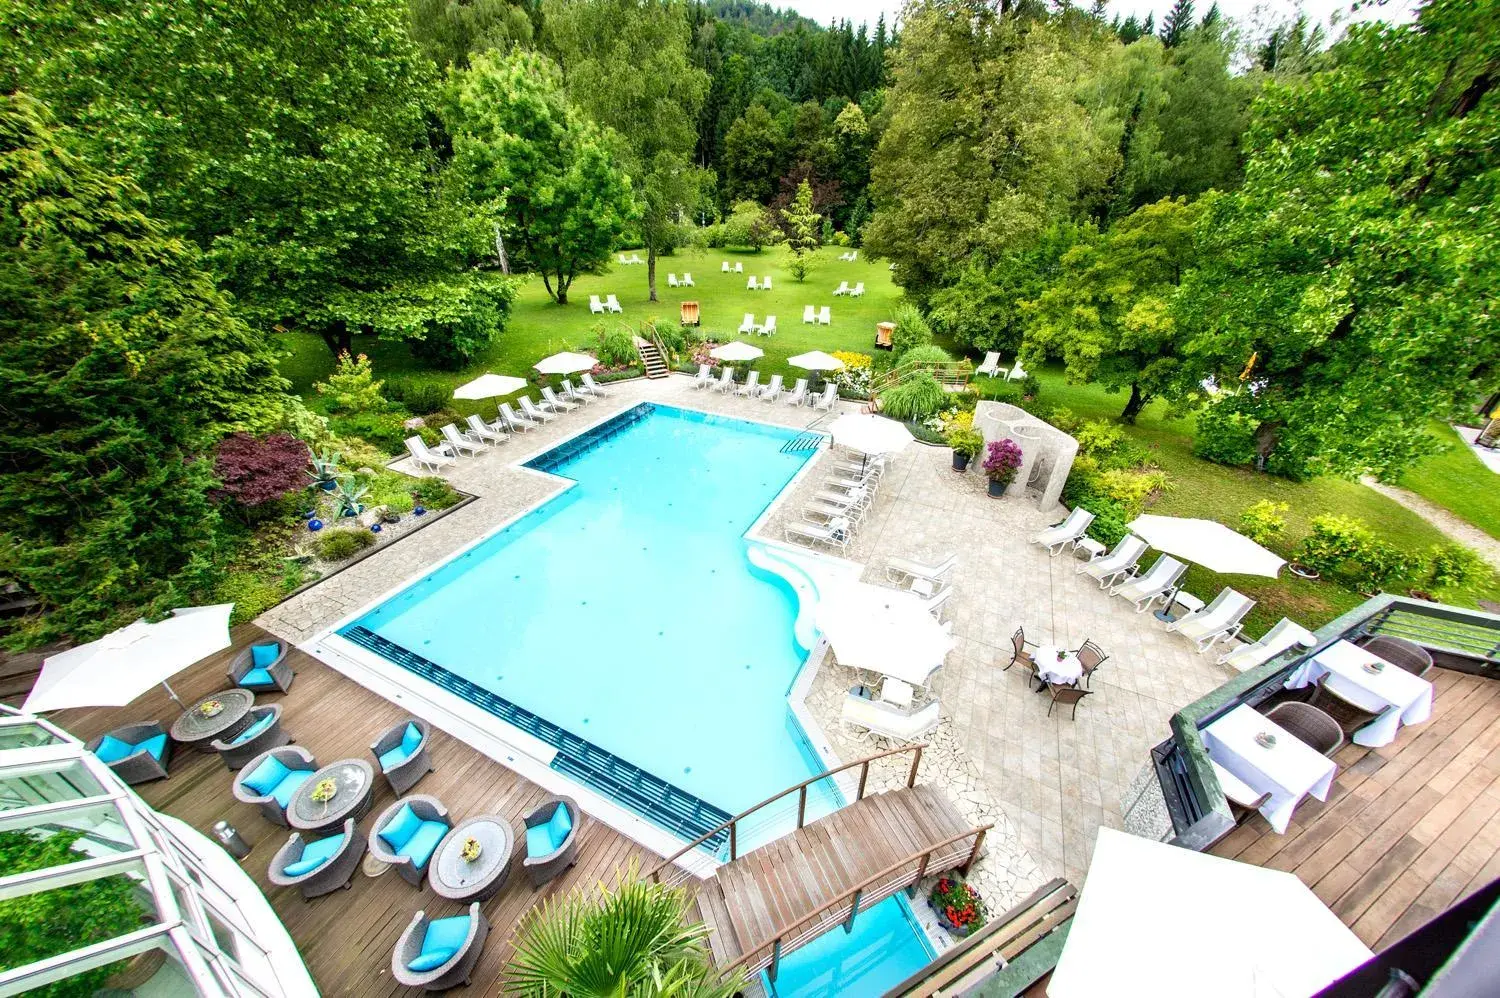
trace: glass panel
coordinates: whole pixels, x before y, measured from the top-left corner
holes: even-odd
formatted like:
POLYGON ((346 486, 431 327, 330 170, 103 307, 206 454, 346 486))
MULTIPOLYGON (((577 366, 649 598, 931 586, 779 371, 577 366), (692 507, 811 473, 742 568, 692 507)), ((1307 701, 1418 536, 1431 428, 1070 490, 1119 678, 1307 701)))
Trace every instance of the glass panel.
POLYGON ((0 750, 32 747, 60 743, 62 740, 41 726, 33 723, 0 726, 0 750))
POLYGON ((8 876, 72 863, 91 858, 107 856, 136 848, 120 815, 114 804, 100 804, 62 814, 39 817, 37 823, 18 830, 0 831, 0 876, 8 876))
POLYGON ((42 804, 106 795, 106 791, 94 777, 78 762, 54 763, 0 770, 0 812, 42 804))
MULTIPOLYGON (((126 870, 79 884, 40 890, 20 897, 0 901, 0 972, 143 929, 159 922, 142 865, 135 861, 126 870)), ((23 832, 0 833, 0 850, 14 865, 33 867, 55 865, 48 860, 35 858, 38 852, 55 848, 56 839, 24 841, 30 838, 23 832)))

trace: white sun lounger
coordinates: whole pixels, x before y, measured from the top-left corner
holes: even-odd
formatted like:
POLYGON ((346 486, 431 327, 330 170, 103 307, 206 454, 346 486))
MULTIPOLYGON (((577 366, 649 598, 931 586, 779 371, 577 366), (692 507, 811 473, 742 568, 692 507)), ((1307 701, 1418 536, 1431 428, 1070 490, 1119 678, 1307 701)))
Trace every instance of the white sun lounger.
POLYGON ((803 378, 799 378, 796 382, 794 387, 784 400, 785 404, 792 405, 800 405, 805 401, 808 387, 808 379, 803 378))
POLYGON ((1188 566, 1168 555, 1161 555, 1144 575, 1118 583, 1109 590, 1110 594, 1123 597, 1136 605, 1137 612, 1144 612, 1158 599, 1166 599, 1188 566))
POLYGON ((529 419, 537 423, 544 423, 552 421, 558 418, 554 414, 542 411, 532 402, 529 395, 523 395, 517 401, 521 408, 523 414, 529 419))
POLYGON ((605 301, 605 306, 610 313, 622 313, 623 309, 617 298, 614 294, 608 294, 605 301))
POLYGON ((679 282, 675 273, 668 273, 668 287, 679 287, 679 282))
POLYGON ((835 506, 846 509, 857 509, 867 507, 872 501, 872 491, 866 486, 857 486, 848 490, 836 488, 823 489, 814 494, 813 499, 826 505, 835 506))
POLYGON ((867 507, 859 504, 838 504, 814 498, 805 504, 803 510, 805 520, 817 523, 831 523, 834 519, 845 518, 853 527, 862 519, 867 507))
POLYGON ((831 548, 844 549, 849 544, 851 524, 848 519, 840 517, 832 520, 826 524, 816 524, 804 521, 789 520, 784 527, 787 540, 797 540, 806 544, 820 544, 831 548))
POLYGON ((589 304, 591 314, 601 314, 606 311, 605 306, 598 295, 590 295, 589 304))
POLYGON ((774 402, 783 390, 783 375, 777 374, 772 376, 769 384, 761 388, 758 394, 763 401, 774 402))
POLYGON ((694 287, 695 285, 691 273, 684 273, 681 280, 682 287, 694 287))
POLYGON ((630 261, 631 264, 639 265, 645 263, 638 254, 632 253, 630 261))
POLYGON ((887 579, 898 584, 905 584, 916 578, 936 583, 956 566, 958 556, 950 555, 935 565, 931 565, 907 559, 893 558, 888 561, 886 568, 887 579))
POLYGON ((562 398, 568 401, 577 403, 581 405, 586 405, 594 400, 591 394, 581 391, 573 385, 570 379, 563 379, 560 385, 562 392, 562 398))
POLYGON ((1082 538, 1094 518, 1093 513, 1081 507, 1074 507, 1063 522, 1041 532, 1033 538, 1034 542, 1048 548, 1050 555, 1058 555, 1064 546, 1070 544, 1076 547, 1078 540, 1082 538))
POLYGON ((856 249, 850 251, 849 262, 856 262, 858 257, 858 250, 856 249))
POLYGON ((837 259, 842 262, 847 262, 850 258, 848 251, 840 254, 837 259))
POLYGON ((518 415, 514 412, 509 403, 500 403, 499 410, 502 421, 513 432, 520 432, 537 429, 537 422, 524 415, 518 415))
POLYGON ((1195 642, 1200 653, 1206 651, 1217 641, 1234 639, 1241 630, 1243 618, 1256 603, 1237 591, 1226 587, 1206 607, 1168 623, 1166 630, 1175 631, 1195 642))
POLYGON ((743 273, 743 266, 742 262, 736 262, 733 269, 735 274, 743 273))
POLYGON ((1022 367, 1021 363, 1018 357, 1014 365, 1010 370, 1007 376, 1007 380, 1023 380, 1029 375, 1022 367))
POLYGON ((711 386, 714 382, 711 365, 707 364, 700 364, 698 373, 694 381, 693 388, 696 390, 711 386))
POLYGON ((914 741, 936 728, 941 721, 941 705, 939 700, 932 700, 916 711, 909 712, 893 704, 861 697, 851 693, 846 695, 839 720, 846 725, 865 729, 870 735, 903 742, 914 741))
POLYGON ((857 282, 853 289, 851 290, 850 295, 852 297, 861 297, 865 292, 865 287, 863 282, 857 282))
POLYGON ((748 373, 746 381, 734 391, 734 395, 741 396, 752 397, 758 392, 759 384, 759 370, 753 370, 748 373))
POLYGON ((842 281, 838 287, 833 292, 833 296, 840 296, 850 294, 850 287, 848 281, 842 281))
POLYGON ((762 279, 760 290, 767 291, 772 290, 772 277, 768 275, 762 279))
POLYGON ((1108 554, 1100 553, 1076 569, 1079 574, 1087 574, 1098 582, 1101 589, 1106 589, 1122 575, 1132 571, 1147 548, 1145 541, 1134 535, 1127 535, 1108 554))
POLYGON ((542 405, 554 412, 565 413, 578 409, 579 405, 561 399, 556 395, 551 386, 541 388, 542 405))
POLYGON ((821 325, 831 325, 831 306, 823 306, 820 311, 818 317, 818 323, 821 325))
POLYGON ((480 440, 498 444, 507 442, 509 438, 505 433, 498 428, 498 423, 494 425, 487 423, 478 414, 470 414, 466 419, 469 435, 480 440))
POLYGON ((990 351, 985 354, 984 362, 974 371, 976 376, 981 376, 996 377, 1000 373, 999 360, 999 353, 996 351, 990 351))
POLYGON ((482 451, 487 450, 489 445, 480 440, 472 439, 460 433, 455 424, 449 423, 441 427, 440 431, 447 444, 460 454, 467 452, 472 455, 476 455, 482 451))
POLYGON ((731 273, 731 267, 729 261, 722 261, 721 266, 721 273, 731 273))
POLYGON ((770 336, 775 334, 777 330, 777 317, 774 315, 767 315, 767 322, 757 328, 757 332, 762 335, 770 336))
POLYGON ((821 395, 814 401, 813 406, 816 410, 831 411, 835 405, 838 399, 838 391, 837 386, 833 384, 828 384, 821 395))
POLYGON ((811 305, 805 305, 803 313, 803 324, 815 324, 817 317, 817 311, 815 306, 811 305))
POLYGON ((742 322, 736 332, 741 335, 753 334, 756 328, 756 325, 753 313, 745 313, 742 322))
POLYGON ((1294 646, 1313 648, 1317 642, 1316 636, 1300 625, 1284 617, 1256 642, 1241 645, 1221 654, 1216 661, 1230 666, 1240 673, 1268 662, 1294 646))
POLYGON ((947 601, 952 597, 953 587, 949 586, 927 598, 924 603, 928 612, 941 621, 943 610, 947 601))
POLYGON ((581 374, 582 390, 593 396, 600 398, 607 397, 610 393, 601 386, 596 383, 589 372, 585 372, 581 374))
POLYGON ((747 290, 759 290, 758 278, 752 274, 747 281, 747 290))
POLYGON ((726 367, 722 369, 720 378, 714 385, 714 389, 721 393, 726 393, 734 387, 734 368, 726 367))
POLYGON ((420 467, 428 467, 435 471, 456 464, 456 459, 451 456, 431 450, 419 435, 406 438, 405 443, 414 462, 420 467))

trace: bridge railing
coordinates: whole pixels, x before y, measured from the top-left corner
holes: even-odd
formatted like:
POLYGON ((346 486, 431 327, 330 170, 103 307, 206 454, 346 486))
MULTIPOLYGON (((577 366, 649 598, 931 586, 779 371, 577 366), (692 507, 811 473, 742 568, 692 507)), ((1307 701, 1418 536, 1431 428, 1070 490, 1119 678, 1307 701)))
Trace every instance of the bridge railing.
POLYGON ((856 793, 852 803, 863 798, 867 788, 871 762, 908 753, 912 756, 905 785, 908 789, 914 786, 923 751, 928 743, 915 743, 871 755, 826 771, 778 793, 745 810, 688 844, 653 868, 648 875, 653 882, 683 883, 691 876, 690 872, 674 865, 680 858, 728 831, 728 861, 734 861, 739 855, 739 829, 745 819, 793 795, 797 794, 797 811, 796 828, 801 829, 806 824, 809 787, 837 775, 858 768, 859 776, 856 793))

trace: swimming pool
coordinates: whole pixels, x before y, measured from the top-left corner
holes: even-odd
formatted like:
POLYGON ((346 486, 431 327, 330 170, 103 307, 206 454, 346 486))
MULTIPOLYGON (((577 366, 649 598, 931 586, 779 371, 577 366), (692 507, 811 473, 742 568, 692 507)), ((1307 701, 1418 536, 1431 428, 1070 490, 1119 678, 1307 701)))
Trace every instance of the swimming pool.
POLYGON ((902 894, 886 899, 858 915, 849 934, 836 927, 782 959, 774 983, 762 976, 767 993, 779 998, 861 998, 879 996, 930 962, 935 957, 902 894))

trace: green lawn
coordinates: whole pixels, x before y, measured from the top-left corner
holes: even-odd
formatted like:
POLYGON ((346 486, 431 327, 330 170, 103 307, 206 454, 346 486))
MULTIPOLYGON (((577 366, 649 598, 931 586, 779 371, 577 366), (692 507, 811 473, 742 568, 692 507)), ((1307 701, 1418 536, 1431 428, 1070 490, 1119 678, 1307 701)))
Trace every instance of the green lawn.
POLYGON ((1447 449, 1425 459, 1400 478, 1398 484, 1444 508, 1493 537, 1500 539, 1500 477, 1483 464, 1451 427, 1436 420, 1429 422, 1429 434, 1447 449))

